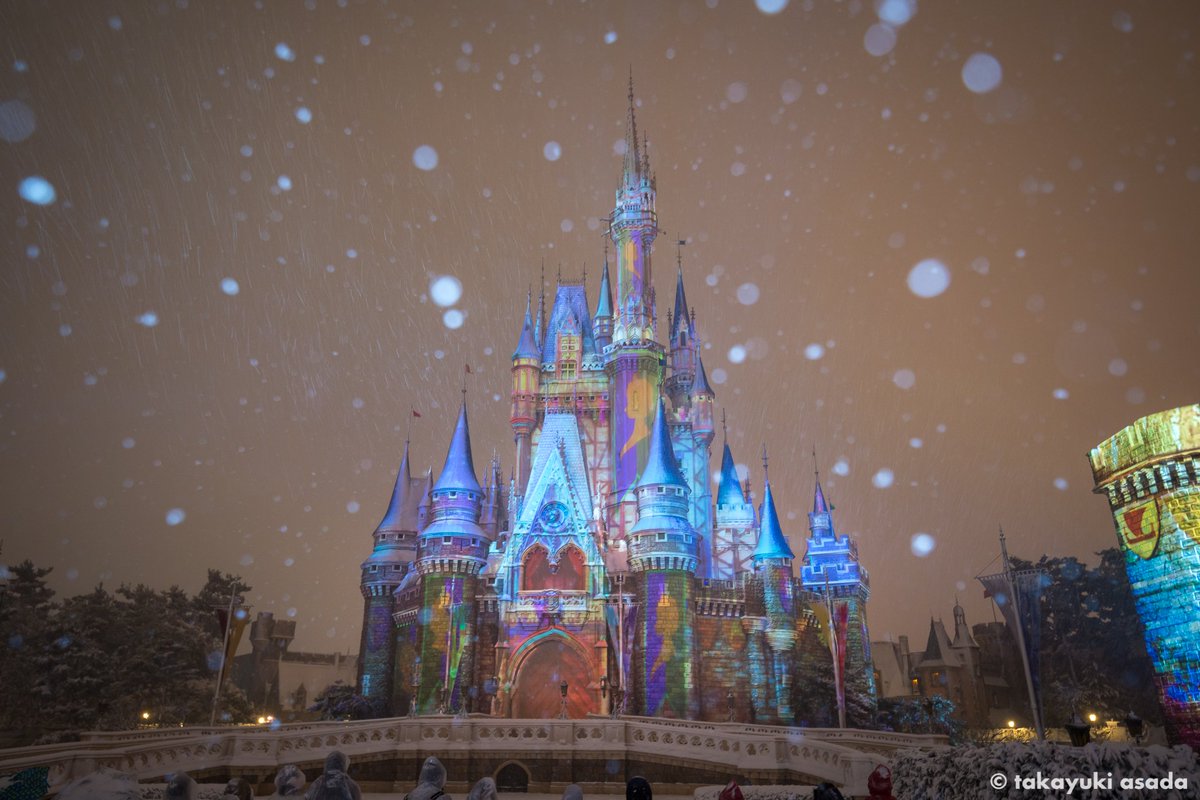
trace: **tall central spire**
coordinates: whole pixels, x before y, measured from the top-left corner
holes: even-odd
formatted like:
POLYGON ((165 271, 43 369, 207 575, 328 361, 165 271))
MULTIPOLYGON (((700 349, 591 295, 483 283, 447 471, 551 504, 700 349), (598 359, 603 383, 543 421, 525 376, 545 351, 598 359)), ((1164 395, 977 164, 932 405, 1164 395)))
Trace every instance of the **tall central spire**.
POLYGON ((635 113, 635 105, 632 66, 630 70, 628 90, 628 107, 626 128, 624 162, 624 179, 627 184, 641 174, 641 162, 638 143, 638 138, 635 113))

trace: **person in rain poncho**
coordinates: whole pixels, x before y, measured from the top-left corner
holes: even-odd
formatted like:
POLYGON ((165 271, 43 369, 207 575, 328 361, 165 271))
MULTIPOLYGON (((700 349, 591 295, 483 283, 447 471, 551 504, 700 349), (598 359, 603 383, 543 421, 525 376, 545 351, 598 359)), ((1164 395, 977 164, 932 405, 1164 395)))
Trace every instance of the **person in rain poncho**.
POLYGON ((637 776, 630 779, 627 784, 626 793, 626 800, 652 800, 652 791, 650 783, 643 777, 637 776))
POLYGON ((276 776, 274 782, 276 790, 275 797, 301 797, 306 782, 303 772, 295 765, 286 765, 281 767, 276 776))
POLYGON ((497 787, 494 780, 488 776, 477 781, 468 794, 467 800, 497 800, 497 787))
POLYGON ((362 794, 357 784, 347 773, 349 762, 348 757, 340 751, 334 750, 327 755, 323 774, 314 780, 305 796, 307 800, 362 800, 362 794))
POLYGON ((450 796, 445 794, 443 790, 447 779, 445 768, 437 758, 431 756, 425 760, 421 768, 418 780, 418 785, 406 795, 405 800, 451 800, 450 796))

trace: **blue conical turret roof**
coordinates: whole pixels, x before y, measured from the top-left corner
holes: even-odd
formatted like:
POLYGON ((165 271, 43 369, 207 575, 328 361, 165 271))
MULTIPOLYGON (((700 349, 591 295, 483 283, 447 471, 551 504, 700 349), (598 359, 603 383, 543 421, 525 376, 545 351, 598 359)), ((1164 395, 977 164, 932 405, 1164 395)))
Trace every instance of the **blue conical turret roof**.
POLYGON ((380 531, 399 530, 403 526, 402 517, 410 488, 411 479, 409 459, 409 443, 406 439, 402 460, 388 507, 383 518, 377 527, 380 531))
POLYGON ((706 395, 711 397, 715 397, 715 393, 710 385, 699 353, 697 353, 696 366, 696 373, 690 392, 692 396, 697 396, 706 395))
POLYGON ((829 509, 820 483, 818 478, 816 482, 814 499, 813 514, 819 514, 828 513, 829 509))
POLYGON ((723 450, 717 500, 718 505, 745 504, 746 499, 743 493, 729 445, 726 440, 723 450))
POLYGON ((523 358, 540 359, 539 349, 536 343, 531 314, 531 297, 527 294, 527 306, 522 329, 517 347, 512 358, 523 358))
POLYGON ((756 559, 794 559, 794 554, 783 533, 775 506, 769 478, 765 482, 758 543, 752 556, 756 559))
POLYGON ((604 317, 613 318, 613 305, 609 274, 608 263, 606 258, 603 268, 595 317, 599 318, 604 317))
POLYGON ((433 491, 454 490, 483 493, 477 480, 472 457, 466 405, 464 400, 441 473, 433 487, 433 491))
POLYGON ((686 487, 686 481, 679 467, 670 439, 663 402, 660 396, 658 403, 654 425, 651 435, 646 465, 638 482, 638 488, 650 485, 668 485, 686 487))

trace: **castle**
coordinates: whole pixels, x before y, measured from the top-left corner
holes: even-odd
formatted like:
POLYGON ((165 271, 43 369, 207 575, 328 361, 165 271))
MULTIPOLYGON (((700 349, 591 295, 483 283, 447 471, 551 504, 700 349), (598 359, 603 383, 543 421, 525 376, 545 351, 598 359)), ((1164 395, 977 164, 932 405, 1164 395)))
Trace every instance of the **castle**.
POLYGON ((583 283, 558 282, 547 319, 543 295, 534 313, 530 296, 512 360, 511 421, 515 445, 514 466, 506 482, 494 457, 480 482, 474 467, 465 394, 441 473, 412 476, 407 442, 393 494, 360 575, 364 609, 359 691, 397 714, 483 712, 521 719, 605 713, 788 724, 836 724, 836 693, 844 691, 852 725, 873 723, 875 689, 866 616, 870 580, 850 537, 837 534, 818 478, 799 579, 776 508, 764 447, 762 503, 756 508, 725 441, 714 499, 711 466, 716 397, 705 373, 693 310, 687 304, 681 263, 665 346, 661 343, 650 259, 657 234, 656 184, 644 140, 639 140, 631 82, 623 167, 607 235, 616 250, 615 295, 606 256, 594 312, 583 283))

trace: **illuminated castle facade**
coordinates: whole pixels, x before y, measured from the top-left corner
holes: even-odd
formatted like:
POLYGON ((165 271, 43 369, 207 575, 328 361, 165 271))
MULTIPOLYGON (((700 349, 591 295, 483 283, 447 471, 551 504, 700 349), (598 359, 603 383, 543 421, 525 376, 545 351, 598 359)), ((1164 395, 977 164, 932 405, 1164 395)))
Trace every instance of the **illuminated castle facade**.
POLYGON ((834 674, 843 676, 854 723, 870 725, 875 693, 866 620, 869 581, 852 541, 837 532, 818 481, 805 557, 799 566, 779 520, 764 450, 762 502, 756 507, 725 442, 713 497, 714 392, 705 374, 693 311, 686 299, 681 265, 663 344, 650 265, 657 232, 655 179, 636 125, 631 87, 623 169, 608 233, 616 252, 615 286, 606 259, 594 308, 583 284, 558 282, 551 306, 528 302, 512 361, 511 422, 515 446, 511 476, 506 482, 494 457, 480 480, 473 463, 465 399, 440 474, 412 477, 407 445, 393 495, 360 576, 365 604, 359 691, 398 714, 473 711, 527 719, 621 710, 629 714, 695 719, 831 724, 836 720, 834 674), (840 645, 840 658, 831 658, 830 638, 840 645))
POLYGON ((1147 650, 1152 660, 1169 743, 1200 749, 1200 403, 1144 416, 1092 449, 1089 456, 1097 493, 1105 495, 1109 502, 1138 613, 1143 624, 1147 650))

